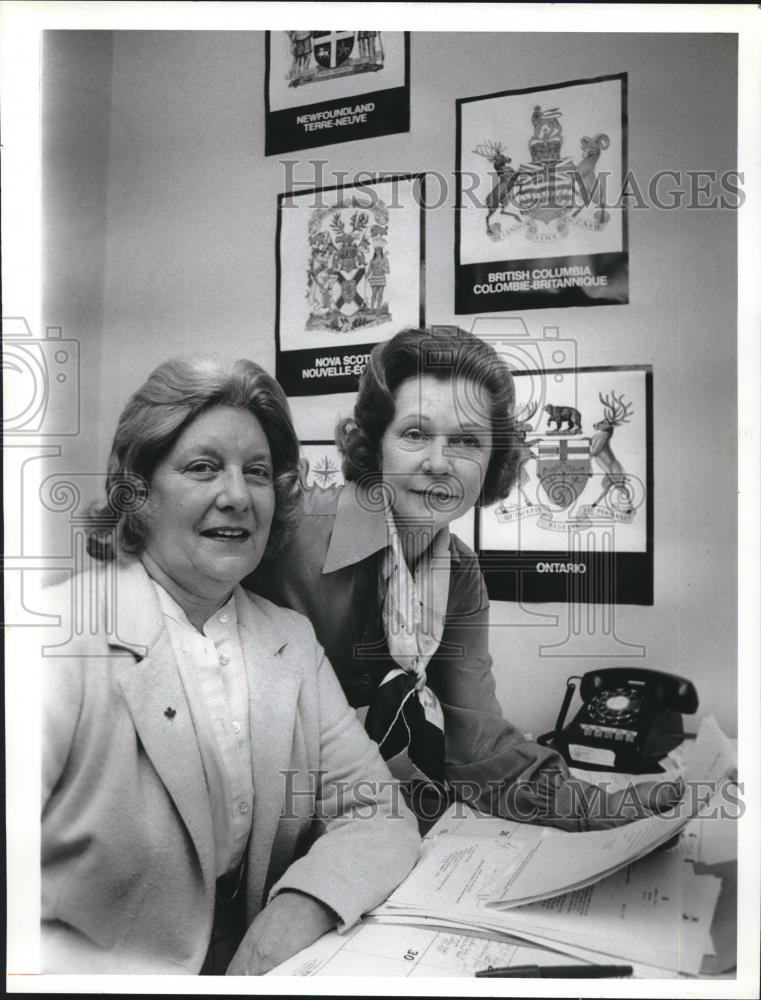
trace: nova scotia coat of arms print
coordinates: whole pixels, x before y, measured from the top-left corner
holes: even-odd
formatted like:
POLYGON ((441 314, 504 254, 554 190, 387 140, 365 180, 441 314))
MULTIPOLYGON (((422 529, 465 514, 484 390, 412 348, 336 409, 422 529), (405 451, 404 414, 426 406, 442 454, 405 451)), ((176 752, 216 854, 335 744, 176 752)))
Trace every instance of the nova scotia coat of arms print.
POLYGON ((278 196, 277 248, 276 377, 289 395, 305 395, 355 391, 373 345, 406 326, 422 326, 425 322, 425 174, 384 175, 356 184, 283 193, 278 196))
POLYGON ((389 212, 383 201, 376 199, 370 207, 363 201, 353 198, 348 201, 312 211, 308 229, 308 259, 305 294, 309 302, 306 330, 328 330, 344 332, 389 322, 392 318, 385 292, 391 267, 388 254, 389 212))

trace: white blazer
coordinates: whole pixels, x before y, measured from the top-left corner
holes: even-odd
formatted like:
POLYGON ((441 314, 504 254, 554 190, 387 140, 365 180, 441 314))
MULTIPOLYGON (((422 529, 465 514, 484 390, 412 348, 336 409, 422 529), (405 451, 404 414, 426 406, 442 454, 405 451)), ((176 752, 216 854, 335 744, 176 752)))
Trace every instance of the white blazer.
MULTIPOLYGON (((47 591, 61 618, 60 656, 44 657, 42 864, 43 970, 49 972, 149 973, 198 973, 207 952, 214 910, 215 858, 210 807, 199 749, 176 662, 151 581, 138 559, 92 565, 91 571, 47 591), (77 610, 96 593, 93 627, 76 629, 77 610)), ((239 629, 249 683, 254 797, 246 892, 249 923, 273 893, 287 887, 314 895, 338 913, 341 927, 353 925, 363 913, 384 899, 412 868, 420 846, 417 827, 376 748, 357 721, 307 619, 251 594, 240 602, 239 629)))

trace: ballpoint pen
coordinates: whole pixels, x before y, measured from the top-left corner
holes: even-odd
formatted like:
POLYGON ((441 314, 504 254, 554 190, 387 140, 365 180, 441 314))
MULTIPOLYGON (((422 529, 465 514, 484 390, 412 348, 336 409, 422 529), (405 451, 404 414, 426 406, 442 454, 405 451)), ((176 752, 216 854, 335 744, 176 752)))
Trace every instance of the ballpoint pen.
POLYGON ((607 978, 631 976, 633 970, 631 965, 592 965, 554 966, 525 965, 508 967, 490 967, 476 972, 474 976, 482 978, 595 978, 607 978))

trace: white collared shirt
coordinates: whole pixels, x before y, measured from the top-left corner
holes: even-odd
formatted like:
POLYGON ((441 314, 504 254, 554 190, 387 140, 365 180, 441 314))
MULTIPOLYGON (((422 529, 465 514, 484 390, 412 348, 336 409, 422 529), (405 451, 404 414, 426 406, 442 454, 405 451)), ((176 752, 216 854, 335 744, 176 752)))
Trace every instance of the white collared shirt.
POLYGON ((182 609, 162 586, 153 581, 169 634, 198 739, 210 800, 216 856, 216 873, 219 877, 235 869, 242 859, 250 833, 253 802, 253 781, 251 753, 248 682, 239 634, 235 595, 205 622, 202 635, 195 629, 182 609))
POLYGON ((439 531, 421 557, 414 571, 410 570, 405 559, 397 526, 392 511, 387 508, 388 545, 379 566, 379 583, 383 622, 391 656, 403 669, 418 674, 422 688, 428 663, 441 642, 447 607, 451 566, 449 530, 446 526, 439 531))

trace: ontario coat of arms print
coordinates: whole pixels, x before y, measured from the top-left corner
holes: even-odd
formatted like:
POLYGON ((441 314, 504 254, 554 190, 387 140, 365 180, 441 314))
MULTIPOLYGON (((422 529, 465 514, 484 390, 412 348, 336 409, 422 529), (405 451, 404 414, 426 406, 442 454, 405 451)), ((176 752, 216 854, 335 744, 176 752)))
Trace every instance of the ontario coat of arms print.
POLYGON ((581 600, 591 600, 590 593, 604 576, 606 600, 616 593, 618 603, 652 603, 652 373, 647 365, 612 368, 585 368, 536 372, 514 372, 517 412, 514 435, 517 452, 515 483, 507 497, 481 511, 479 547, 483 557, 503 563, 508 552, 511 572, 485 573, 491 595, 499 599, 568 600, 567 574, 581 574, 590 585, 585 592, 575 586, 581 600), (619 579, 620 587, 609 585, 619 579))

